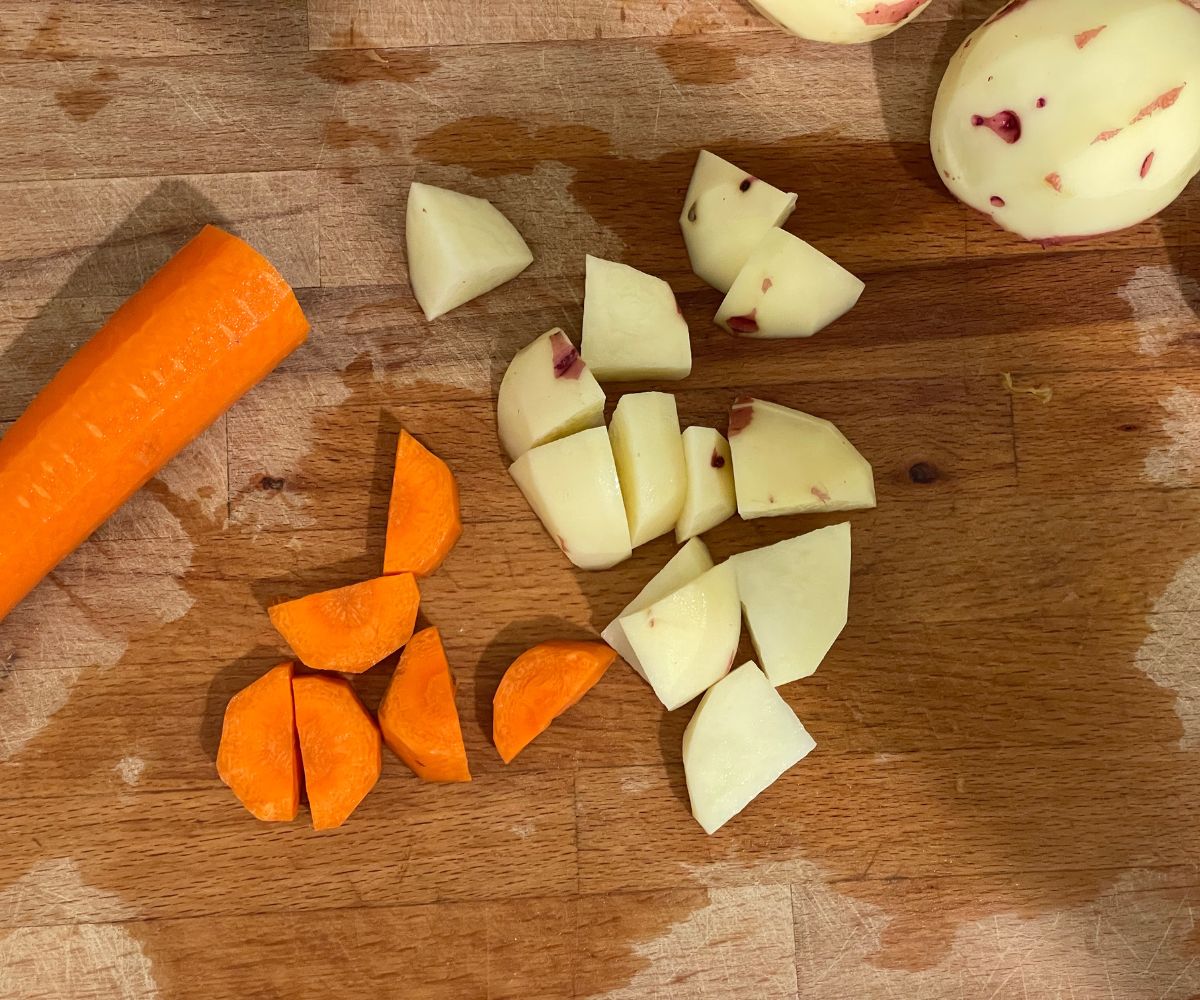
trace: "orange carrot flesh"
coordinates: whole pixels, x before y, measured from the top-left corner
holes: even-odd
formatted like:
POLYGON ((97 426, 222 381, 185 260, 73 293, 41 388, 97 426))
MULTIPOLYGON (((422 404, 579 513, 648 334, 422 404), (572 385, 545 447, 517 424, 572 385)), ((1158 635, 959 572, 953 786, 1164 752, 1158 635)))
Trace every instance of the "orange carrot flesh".
POLYGON ((242 241, 213 227, 205 227, 132 296, 54 377, 0 441, 0 619, 174 455, 194 439, 304 340, 310 328, 289 286, 268 261, 242 241))
POLYGON ((462 530, 457 486, 449 467, 404 430, 400 432, 388 515, 383 573, 390 574, 410 572, 418 576, 428 576, 438 568, 459 539, 462 530))
POLYGON ((502 758, 508 764, 557 717, 575 704, 600 679, 616 657, 616 652, 604 643, 553 641, 541 644, 523 653, 507 670, 494 697, 493 739, 502 758))
POLYGON ((384 576, 345 587, 318 593, 271 607, 268 612, 273 625, 304 664, 315 669, 354 673, 363 672, 408 642, 412 635, 420 600, 417 584, 411 573, 395 576, 384 576))
POLYGON ((255 817, 264 821, 291 821, 297 816, 300 794, 300 765, 293 705, 293 663, 279 665, 233 696, 226 709, 216 765, 220 778, 255 817))
POLYGON ((428 628, 414 635, 404 650, 379 708, 378 717, 385 743, 423 780, 434 782, 463 782, 471 780, 455 699, 455 686, 437 628, 428 628))
POLYGON ((381 773, 382 755, 379 730, 350 685, 344 678, 310 675, 293 679, 295 715, 307 794, 314 830, 331 829, 342 825, 376 784, 381 773))

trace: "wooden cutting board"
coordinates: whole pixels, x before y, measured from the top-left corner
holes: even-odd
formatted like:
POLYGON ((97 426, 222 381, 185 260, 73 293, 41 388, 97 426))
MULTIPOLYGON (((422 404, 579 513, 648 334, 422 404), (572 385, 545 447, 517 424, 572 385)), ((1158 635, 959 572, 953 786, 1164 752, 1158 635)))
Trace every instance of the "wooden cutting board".
MULTIPOLYGON (((0 998, 222 998, 970 998, 1173 1000, 1200 995, 1200 880, 1200 189, 1194 187, 1160 219, 1116 237, 1046 253, 1008 237, 946 196, 925 149, 931 101, 945 60, 989 8, 988 0, 939 0, 918 23, 870 47, 808 45, 774 30, 739 0, 225 0, 0 0, 0 419, 10 422, 75 347, 205 221, 230 227, 278 262, 314 322, 312 338, 65 562, 0 628, 0 998), (692 328, 697 364, 677 395, 686 422, 718 423, 734 392, 748 391, 834 419, 876 467, 879 509, 856 515, 851 624, 816 676, 784 689, 819 749, 712 839, 688 815, 679 746, 690 708, 667 715, 623 664, 507 769, 489 746, 490 697, 507 662, 539 639, 593 636, 671 553, 664 538, 610 573, 573 572, 508 481, 494 432, 494 387, 514 350, 555 324, 579 334, 584 252, 616 258, 669 279, 692 328), (390 757, 380 784, 345 828, 329 833, 255 822, 216 780, 212 761, 229 695, 286 655, 263 610, 273 601, 359 580, 378 571, 394 440, 403 425, 449 461, 459 477, 467 530, 449 562, 424 588, 424 615, 446 635, 475 779, 471 786, 425 787, 390 757), (691 275, 675 221, 696 151, 702 145, 801 195, 790 227, 867 280, 861 306, 812 342, 770 345, 732 340, 709 322, 719 297, 691 275), (407 288, 401 216, 414 177, 492 198, 527 236, 538 260, 521 279, 429 326, 407 288)), ((794 518, 723 525, 709 536, 717 557, 825 523, 794 518)), ((388 677, 383 668, 361 679, 372 706, 388 677)))

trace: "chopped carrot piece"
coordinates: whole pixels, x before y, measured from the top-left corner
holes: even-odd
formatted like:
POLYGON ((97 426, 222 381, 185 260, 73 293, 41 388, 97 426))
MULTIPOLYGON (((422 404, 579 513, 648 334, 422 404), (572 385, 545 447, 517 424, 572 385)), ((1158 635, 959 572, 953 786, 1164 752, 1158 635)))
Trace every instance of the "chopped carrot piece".
POLYGON ((375 785, 381 773, 382 756, 379 730, 347 680, 339 677, 308 675, 293 679, 295 715, 308 798, 314 830, 332 829, 343 824, 375 785))
POLYGON ((305 340, 309 326, 289 286, 268 261, 240 239, 208 225, 148 280, 64 366, 0 440, 0 620, 63 558, 73 551, 154 474, 305 340))
POLYGON ((304 664, 315 669, 355 673, 363 672, 405 644, 412 636, 420 600, 417 584, 411 574, 380 577, 345 587, 313 594, 271 607, 269 613, 272 623, 304 664))
POLYGON ((455 686, 437 628, 428 628, 413 636, 403 652, 379 708, 378 716, 385 743, 423 780, 435 782, 462 782, 471 780, 455 699, 455 686))
POLYGON ((439 567, 458 540, 462 532, 457 485, 449 468, 442 460, 430 452, 406 431, 402 430, 399 437, 388 516, 383 573, 390 574, 410 572, 418 576, 429 575, 439 567))
POLYGON ((493 735, 495 744, 505 762, 509 763, 557 717, 575 704, 600 679, 616 657, 616 652, 605 644, 590 642, 550 641, 524 652, 507 670, 494 697, 493 735))
POLYGON ((297 816, 300 793, 300 769, 292 690, 293 663, 288 662, 274 668, 232 697, 226 709, 217 759, 218 775, 252 814, 262 821, 291 821, 297 816))

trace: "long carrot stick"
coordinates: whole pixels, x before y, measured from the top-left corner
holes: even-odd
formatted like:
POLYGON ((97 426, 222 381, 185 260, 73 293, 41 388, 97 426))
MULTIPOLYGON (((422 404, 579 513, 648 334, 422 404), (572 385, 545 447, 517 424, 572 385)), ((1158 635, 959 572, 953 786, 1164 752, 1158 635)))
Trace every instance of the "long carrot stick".
POLYGON ((170 260, 68 361, 0 441, 0 621, 64 557, 74 550, 130 496, 302 342, 310 328, 289 286, 269 262, 244 242, 208 225, 170 260))

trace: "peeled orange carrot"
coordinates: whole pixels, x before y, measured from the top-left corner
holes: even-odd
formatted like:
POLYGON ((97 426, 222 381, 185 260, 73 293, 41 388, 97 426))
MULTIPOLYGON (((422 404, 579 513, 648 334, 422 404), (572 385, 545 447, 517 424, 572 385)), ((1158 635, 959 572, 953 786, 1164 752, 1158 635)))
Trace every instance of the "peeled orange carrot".
POLYGON ((130 496, 305 339, 309 326, 289 286, 269 262, 241 240, 210 226, 204 228, 136 292, 62 368, 0 441, 0 620, 65 556, 74 550, 130 496))
POLYGON ((314 830, 330 829, 343 824, 375 785, 381 772, 382 754, 379 730, 350 685, 344 678, 315 675, 295 677, 293 683, 296 721, 307 794, 314 830))
POLYGON ((438 568, 460 537, 462 530, 457 487, 452 473, 444 462, 430 452, 406 431, 401 431, 398 444, 388 516, 383 573, 390 574, 410 572, 418 576, 426 576, 438 568))
POLYGON ((616 652, 604 643, 561 641, 550 641, 528 650, 515 660, 505 673, 494 697, 493 735, 495 744, 505 762, 509 763, 557 717, 575 704, 600 679, 616 657, 616 652))
POLYGON ((408 642, 412 635, 420 600, 417 584, 411 574, 380 577, 337 589, 321 592, 271 607, 268 613, 277 630, 304 664, 315 669, 354 673, 363 672, 408 642))
POLYGON ((463 782, 471 779, 455 701, 455 687, 438 629, 429 627, 413 636, 403 652, 379 708, 378 717, 385 743, 423 780, 437 782, 463 782))
POLYGON ((218 775, 253 815, 263 821, 291 821, 297 816, 300 787, 300 766, 293 706, 293 663, 279 665, 233 696, 226 709, 217 760, 218 775))

